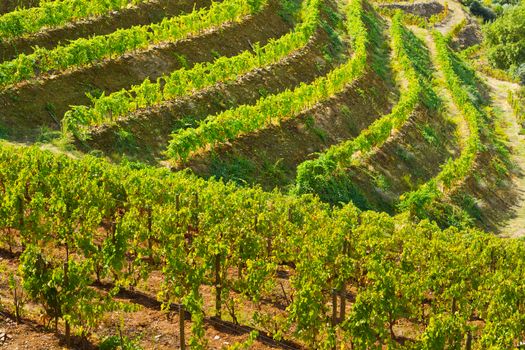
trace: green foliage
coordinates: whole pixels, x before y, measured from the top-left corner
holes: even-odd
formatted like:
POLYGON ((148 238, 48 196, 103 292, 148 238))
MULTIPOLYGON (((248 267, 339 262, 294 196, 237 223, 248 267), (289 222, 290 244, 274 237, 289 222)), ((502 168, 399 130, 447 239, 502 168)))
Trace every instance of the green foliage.
POLYGON ((422 336, 423 349, 428 350, 451 349, 461 349, 466 326, 466 319, 446 314, 448 315, 440 315, 430 318, 429 325, 422 336))
POLYGON ((267 159, 264 159, 262 168, 264 173, 267 174, 268 180, 272 183, 277 183, 275 184, 283 183, 287 178, 286 170, 283 162, 284 158, 280 158, 275 161, 271 161, 267 159))
POLYGON ((117 134, 118 148, 122 151, 132 151, 136 149, 137 147, 136 141, 134 136, 133 133, 123 129, 118 129, 117 134))
POLYGON ((142 348, 135 342, 131 339, 127 337, 123 336, 108 336, 100 343, 99 348, 101 350, 142 350, 142 348))
MULTIPOLYGON (((460 32, 465 28, 468 23, 466 18, 460 22, 453 26, 453 28, 447 33, 446 37, 449 41, 457 37, 460 32)), ((474 46, 470 46, 470 47, 465 49, 465 51, 467 50, 472 51, 476 49, 474 46)))
POLYGON ((251 349, 253 345, 257 339, 258 335, 258 331, 251 331, 247 340, 243 342, 232 345, 227 347, 227 350, 246 350, 251 349))
POLYGON ((520 83, 525 86, 525 63, 521 63, 515 70, 514 74, 520 83))
MULTIPOLYGON (((421 330, 421 335, 405 345, 415 349, 461 348, 465 339, 471 339, 475 348, 513 349, 525 336, 525 241, 505 240, 474 230, 442 229, 426 220, 415 224, 408 215, 391 217, 383 213, 362 212, 352 203, 332 208, 313 195, 294 196, 252 188, 238 188, 234 183, 200 179, 185 172, 172 172, 125 161, 118 166, 88 155, 78 160, 28 147, 0 146, 0 229, 3 245, 18 241, 25 249, 19 260, 22 284, 30 299, 42 306, 49 317, 75 327, 78 333, 85 335, 103 319, 104 313, 117 307, 110 301, 120 286, 133 287, 147 280, 151 270, 161 271, 162 287, 158 297, 167 312, 175 302, 182 311, 190 312, 192 332, 189 344, 192 349, 207 349, 204 322, 206 313, 202 285, 213 285, 217 317, 228 306, 232 319, 237 320, 234 307, 237 300, 249 300, 255 307, 255 315, 244 315, 252 325, 261 320, 273 320, 276 339, 290 333, 309 348, 332 349, 348 344, 354 349, 401 348, 393 328, 402 322, 421 330), (278 317, 261 305, 279 287, 278 268, 285 265, 292 270, 288 284, 292 297, 278 317), (116 287, 105 296, 92 286, 104 279, 110 279, 116 287), (349 287, 356 299, 338 315, 336 304, 347 300, 349 287)), ((329 151, 322 162, 303 165, 311 184, 324 174, 329 196, 367 207, 366 199, 354 185, 339 178, 355 160, 356 150, 365 155, 384 141, 407 120, 419 102, 436 109, 440 103, 431 88, 432 73, 427 51, 412 33, 402 26, 399 15, 392 22, 392 39, 396 68, 409 82, 394 110, 341 149, 329 151)), ((327 76, 282 95, 265 97, 255 106, 243 107, 211 119, 186 135, 201 137, 195 149, 225 140, 295 115, 344 88, 348 83, 366 71, 375 18, 364 10, 364 2, 353 0, 347 7, 347 28, 353 40, 354 58, 327 76), (215 122, 216 132, 210 134, 205 126, 215 122)), ((479 132, 484 116, 476 89, 464 89, 477 81, 449 50, 443 38, 436 34, 438 57, 454 99, 469 124, 470 136, 460 157, 447 164, 440 175, 411 194, 410 209, 445 213, 450 221, 464 222, 463 213, 440 205, 441 190, 455 184, 468 174, 480 145, 479 132)), ((154 83, 149 81, 133 89, 142 105, 151 106, 160 99, 154 83)), ((103 340, 100 349, 138 349, 134 341, 120 334, 103 340)), ((245 343, 232 345, 233 349, 250 348, 258 335, 254 330, 245 343)), ((118 134, 127 145, 133 141, 125 131, 118 134)), ((474 199, 465 197, 465 205, 474 207, 474 199)), ((180 158, 185 153, 176 144, 175 152, 180 158)), ((248 1, 249 7, 259 7, 262 2, 248 1)), ((242 161, 237 171, 245 171, 242 161)))
POLYGON ((37 142, 48 143, 49 143, 56 139, 61 137, 62 136, 60 132, 55 130, 50 129, 46 127, 42 127, 40 131, 40 134, 37 139, 37 142))
POLYGON ((428 18, 426 17, 422 17, 418 15, 407 12, 401 12, 398 10, 392 8, 384 7, 380 6, 378 10, 382 15, 390 17, 401 16, 402 22, 406 25, 414 25, 419 27, 428 29, 440 22, 442 22, 448 16, 449 12, 448 5, 446 1, 443 11, 428 18))
POLYGON ((472 0, 470 3, 469 8, 470 11, 473 15, 478 16, 482 18, 484 22, 489 22, 495 20, 497 16, 492 9, 483 5, 480 1, 476 0, 472 0))
POLYGON ((222 160, 214 154, 211 158, 210 171, 211 175, 226 182, 231 181, 241 184, 249 183, 256 170, 255 165, 248 159, 241 157, 235 157, 230 160, 222 160))
POLYGON ((508 103, 512 106, 514 114, 516 118, 523 128, 525 127, 525 86, 515 92, 509 91, 508 96, 508 103))
POLYGON ((327 136, 326 131, 321 128, 320 128, 315 125, 315 121, 314 117, 310 115, 305 117, 304 123, 307 129, 317 136, 323 141, 325 141, 327 136))
POLYGON ((175 52, 174 55, 177 59, 179 63, 180 66, 185 69, 189 69, 191 66, 189 62, 188 63, 188 58, 184 55, 183 54, 179 54, 175 52))
POLYGON ((486 44, 488 48, 488 56, 490 61, 495 67, 503 69, 516 68, 525 62, 525 42, 523 39, 525 36, 525 4, 510 8, 500 17, 492 23, 484 27, 486 44))
POLYGON ((88 286, 92 282, 88 275, 92 268, 90 260, 79 261, 67 258, 63 264, 52 260, 45 256, 41 249, 34 245, 28 245, 20 259, 20 267, 24 289, 32 300, 41 303, 48 317, 57 321, 63 319, 70 324, 80 326, 85 330, 95 326, 98 322, 100 316, 106 308, 106 304, 101 296, 88 286))
MULTIPOLYGON (((166 169, 141 168, 112 165, 102 160, 89 157, 77 160, 32 148, 1 147, 0 153, 0 230, 10 227, 26 247, 20 261, 24 288, 32 299, 43 305, 50 316, 67 320, 84 332, 96 324, 111 307, 91 286, 97 276, 113 279, 117 285, 133 285, 146 280, 151 269, 163 270, 162 292, 159 296, 166 308, 174 302, 181 304, 192 316, 192 336, 189 342, 192 349, 205 349, 202 285, 219 278, 220 294, 227 303, 233 290, 256 305, 278 286, 277 267, 284 263, 295 268, 290 280, 293 298, 283 314, 288 322, 278 323, 277 334, 293 334, 312 348, 331 349, 340 341, 351 339, 355 348, 397 347, 392 329, 402 319, 422 328, 422 337, 413 341, 414 348, 438 349, 443 343, 450 348, 472 333, 474 346, 485 348, 512 348, 525 334, 524 241, 506 240, 474 230, 441 229, 425 220, 415 225, 407 215, 393 217, 375 212, 361 212, 352 204, 333 209, 311 196, 288 196, 255 188, 238 188, 232 184, 202 180, 183 172, 173 173, 166 169), (350 285, 356 300, 335 323, 331 318, 331 300, 345 298, 350 285), (478 318, 484 322, 466 322, 478 318)), ((273 317, 261 308, 253 316, 253 321, 273 317)), ((113 337, 108 343, 120 346, 113 337)))
POLYGON ((376 176, 375 175, 373 180, 375 185, 380 189, 383 191, 387 191, 389 189, 390 185, 388 181, 384 175, 380 174, 376 176))
POLYGON ((486 118, 480 104, 479 92, 474 88, 477 81, 475 75, 449 48, 446 39, 440 34, 434 31, 434 38, 437 50, 437 59, 445 77, 446 84, 452 95, 455 104, 461 112, 467 123, 469 130, 469 134, 459 157, 446 163, 439 174, 416 190, 405 194, 401 196, 400 209, 405 210, 420 218, 430 218, 444 220, 454 224, 464 225, 470 221, 464 212, 459 214, 461 219, 459 223, 455 220, 458 216, 445 214, 449 210, 458 210, 450 208, 446 210, 435 204, 446 192, 468 176, 481 149, 480 130, 486 118), (473 89, 474 93, 468 93, 473 89))
POLYGON ((384 35, 384 23, 375 16, 369 15, 365 17, 369 38, 369 46, 371 50, 371 67, 381 78, 390 83, 394 83, 390 80, 392 79, 390 72, 390 57, 391 49, 384 35))
POLYGON ((281 7, 279 11, 279 14, 287 23, 292 24, 297 20, 297 14, 299 11, 301 4, 299 1, 295 0, 281 0, 280 3, 281 7))
POLYGON ((431 125, 427 124, 421 128, 421 132, 425 140, 430 144, 434 146, 439 146, 439 140, 437 135, 436 132, 431 125))
POLYGON ((4 139, 7 138, 8 134, 7 128, 2 124, 0 122, 0 139, 4 139))
POLYGON ((324 49, 324 55, 327 62, 331 62, 335 59, 337 54, 343 52, 341 49, 344 46, 342 38, 340 37, 340 33, 345 31, 344 24, 344 19, 341 12, 334 9, 334 8, 323 3, 322 6, 322 11, 324 19, 321 19, 321 27, 325 30, 329 37, 329 40, 331 45, 324 49))

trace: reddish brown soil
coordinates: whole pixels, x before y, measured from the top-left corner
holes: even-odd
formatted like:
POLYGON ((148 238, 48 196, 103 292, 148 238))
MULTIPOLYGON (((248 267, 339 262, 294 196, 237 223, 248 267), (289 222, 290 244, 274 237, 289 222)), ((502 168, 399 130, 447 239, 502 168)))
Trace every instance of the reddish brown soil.
MULTIPOLYGON (((131 307, 130 311, 119 311, 107 312, 98 327, 92 330, 89 336, 84 340, 74 336, 70 349, 95 349, 105 337, 121 334, 124 336, 133 339, 144 349, 175 349, 180 346, 179 329, 178 306, 173 304, 171 314, 160 310, 160 303, 155 298, 162 285, 163 275, 155 270, 146 281, 142 281, 134 290, 124 289, 116 296, 116 300, 131 307)), ((287 266, 282 266, 278 269, 275 279, 276 283, 273 289, 264 293, 264 297, 257 305, 241 295, 231 292, 229 298, 235 299, 236 315, 240 325, 233 323, 227 308, 223 305, 223 319, 219 320, 214 316, 214 287, 207 285, 201 286, 201 293, 204 299, 203 309, 206 315, 204 321, 205 337, 208 349, 224 349, 228 346, 245 341, 248 337, 249 332, 255 329, 259 330, 259 336, 250 349, 260 350, 265 349, 303 349, 307 348, 293 337, 292 330, 283 334, 284 338, 289 340, 276 341, 271 338, 274 321, 253 323, 253 315, 256 310, 270 317, 286 317, 286 309, 292 297, 290 280, 294 273, 293 269, 287 266)), ((11 349, 66 349, 63 336, 63 324, 59 324, 58 334, 43 325, 47 321, 40 306, 32 303, 25 303, 23 317, 20 324, 16 324, 11 313, 12 298, 6 280, 0 282, 0 299, 2 307, 0 314, 0 347, 11 349)), ((421 326, 407 320, 401 319, 393 326, 398 342, 417 338, 421 332, 421 326)), ((17 270, 18 260, 0 249, 0 262, 6 274, 17 270)), ((350 313, 358 290, 356 286, 348 285, 346 296, 346 316, 350 313)), ((185 337, 187 343, 191 333, 191 322, 188 313, 185 319, 185 337)), ((105 293, 109 284, 93 286, 101 293, 105 293)), ((236 269, 229 269, 228 278, 233 279, 237 278, 236 269)), ((345 349, 349 349, 349 344, 339 343, 345 349)))
POLYGON ((19 141, 34 141, 38 136, 42 127, 59 129, 58 122, 71 105, 86 104, 90 102, 85 93, 96 91, 112 92, 140 83, 147 77, 153 80, 164 74, 180 68, 182 63, 178 55, 183 55, 189 64, 213 60, 217 55, 230 56, 251 48, 251 43, 260 42, 264 44, 269 38, 281 36, 291 28, 279 15, 277 5, 274 3, 262 12, 239 23, 230 23, 218 29, 188 39, 156 46, 148 50, 124 55, 118 59, 106 60, 93 66, 70 70, 56 75, 43 77, 37 81, 28 81, 0 92, 0 103, 2 110, 0 125, 9 139, 19 141))
POLYGON ((45 48, 51 48, 77 38, 108 34, 120 28, 128 28, 138 25, 144 25, 161 21, 163 18, 175 16, 183 13, 192 11, 194 7, 197 9, 210 5, 211 0, 180 0, 176 1, 164 0, 158 0, 156 1, 146 2, 101 16, 69 23, 61 27, 47 29, 29 36, 6 42, 0 41, 0 60, 4 61, 13 59, 19 54, 23 53, 27 54, 33 52, 33 47, 37 46, 45 48))
POLYGON ((17 325, 15 321, 8 316, 0 315, 0 334, 5 334, 7 335, 0 340, 0 347, 8 349, 33 350, 61 349, 63 348, 59 343, 60 341, 53 332, 45 329, 45 328, 34 323, 29 320, 26 320, 22 323, 17 325))
MULTIPOLYGON (((71 349, 94 349, 106 337, 119 334, 119 328, 124 336, 133 339, 145 349, 173 349, 180 346, 179 331, 179 321, 176 307, 169 315, 160 309, 160 305, 155 296, 159 290, 163 277, 159 272, 153 272, 148 280, 141 283, 134 291, 124 290, 115 299, 133 307, 133 311, 122 311, 108 312, 98 328, 94 329, 87 339, 73 338, 71 349)), ((16 323, 10 309, 12 301, 10 292, 6 282, 0 283, 0 298, 3 308, 0 314, 0 347, 6 347, 10 349, 64 349, 63 324, 59 324, 59 335, 55 334, 54 330, 44 326, 48 321, 42 316, 42 310, 38 305, 31 303, 25 304, 23 316, 20 324, 16 323)), ((229 321, 230 317, 225 307, 222 321, 214 317, 214 287, 204 285, 200 289, 205 301, 204 308, 206 315, 204 323, 205 337, 209 349, 223 349, 230 345, 246 341, 250 332, 255 329, 245 325, 250 323, 252 315, 258 308, 248 300, 243 299, 241 304, 237 305, 237 316, 242 326, 229 321)), ((250 349, 301 349, 298 343, 283 341, 275 341, 265 331, 264 324, 259 324, 257 328, 260 332, 259 337, 250 349)), ((284 308, 287 304, 280 287, 268 295, 260 307, 263 312, 269 315, 284 315, 284 308)), ((0 259, 0 261, 7 271, 12 272, 16 270, 18 262, 14 257, 0 259)), ((284 267, 283 276, 279 280, 289 297, 290 289, 288 268, 284 267)), ((191 322, 188 314, 185 323, 185 335, 187 343, 191 335, 191 322)), ((103 293, 106 289, 102 285, 96 288, 103 293)), ((235 278, 235 271, 230 271, 229 275, 235 278)), ((231 297, 240 298, 240 295, 233 293, 231 297)))
MULTIPOLYGON (((256 304, 232 291, 228 297, 235 301, 236 314, 239 324, 231 322, 232 318, 226 306, 222 307, 223 316, 222 320, 215 317, 214 304, 215 291, 213 286, 203 285, 200 290, 204 300, 203 309, 206 315, 204 321, 205 337, 208 349, 224 349, 228 346, 245 341, 252 330, 257 329, 260 335, 250 349, 260 350, 265 349, 305 349, 304 345, 294 339, 292 331, 283 333, 283 337, 288 340, 276 341, 271 338, 274 322, 270 318, 279 317, 286 317, 286 308, 292 299, 290 280, 294 273, 293 269, 287 266, 281 266, 277 271, 275 288, 265 293, 260 303, 256 304), (270 320, 254 323, 253 314, 258 311, 267 316, 270 320)), ((174 349, 180 347, 179 330, 178 305, 173 305, 170 314, 160 310, 161 303, 155 297, 160 289, 163 278, 161 273, 154 270, 146 281, 142 281, 134 290, 124 289, 116 296, 116 300, 130 307, 130 311, 119 311, 107 312, 100 324, 84 339, 75 336, 72 340, 71 349, 96 349, 102 340, 109 336, 121 334, 135 341, 144 349, 174 349)), ((63 334, 63 324, 59 324, 58 334, 43 325, 47 322, 39 305, 31 303, 25 303, 23 317, 20 324, 16 324, 11 313, 11 294, 6 282, 0 283, 0 300, 3 308, 0 314, 0 346, 12 349, 65 349, 63 334)), ((414 339, 421 333, 421 327, 407 320, 399 320, 394 327, 395 333, 399 341, 414 339)), ((3 257, 0 261, 6 273, 17 270, 18 260, 0 249, 3 257)), ((348 285, 346 297, 346 315, 350 313, 357 291, 357 287, 348 285)), ((185 337, 187 342, 191 335, 191 324, 190 315, 186 313, 185 324, 185 337)), ((109 285, 104 284, 93 286, 101 293, 105 293, 109 285)), ((233 279, 237 278, 236 269, 229 269, 228 278, 233 279)))

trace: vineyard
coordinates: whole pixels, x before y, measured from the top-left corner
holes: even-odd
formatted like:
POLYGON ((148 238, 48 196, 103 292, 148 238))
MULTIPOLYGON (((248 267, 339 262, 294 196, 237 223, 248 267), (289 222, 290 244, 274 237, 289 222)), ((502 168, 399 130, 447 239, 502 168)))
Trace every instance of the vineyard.
POLYGON ((525 2, 497 4, 435 0, 5 0, 0 7, 0 347, 19 349, 466 349, 520 349, 525 344, 525 68, 525 2))

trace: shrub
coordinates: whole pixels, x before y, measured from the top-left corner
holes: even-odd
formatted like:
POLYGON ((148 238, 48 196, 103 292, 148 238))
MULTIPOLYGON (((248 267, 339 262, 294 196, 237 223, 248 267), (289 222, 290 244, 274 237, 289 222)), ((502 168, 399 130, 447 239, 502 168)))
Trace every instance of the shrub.
POLYGON ((485 28, 486 44, 487 42, 489 59, 495 67, 503 69, 508 69, 513 66, 518 66, 525 62, 525 35, 525 4, 519 6, 513 7, 504 12, 504 14, 485 28))
POLYGON ((494 21, 497 17, 495 13, 490 9, 481 4, 479 1, 475 0, 470 3, 469 8, 472 14, 483 18, 484 22, 487 22, 494 21))

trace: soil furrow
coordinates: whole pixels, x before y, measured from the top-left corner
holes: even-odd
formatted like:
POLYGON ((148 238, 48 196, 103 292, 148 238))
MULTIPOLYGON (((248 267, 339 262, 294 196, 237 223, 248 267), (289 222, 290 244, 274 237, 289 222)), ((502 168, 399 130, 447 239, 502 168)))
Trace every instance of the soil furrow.
POLYGON ((290 30, 290 25, 278 14, 279 6, 274 2, 264 10, 238 23, 230 23, 201 35, 171 43, 156 46, 148 50, 124 55, 116 59, 106 60, 95 65, 64 72, 35 81, 28 81, 0 92, 0 105, 2 109, 0 116, 0 127, 7 139, 14 141, 31 142, 37 140, 42 128, 59 129, 61 116, 73 105, 89 104, 87 93, 98 94, 104 91, 106 94, 141 83, 147 77, 154 80, 163 75, 185 66, 189 67, 198 62, 208 62, 220 56, 232 56, 251 48, 253 43, 259 42, 263 45, 271 38, 280 37, 290 30))
POLYGON ((28 54, 32 52, 35 46, 46 48, 52 48, 56 46, 78 38, 96 35, 103 35, 111 33, 118 29, 123 29, 138 25, 144 25, 159 22, 166 17, 171 17, 190 12, 195 8, 198 9, 209 5, 212 0, 180 0, 176 1, 164 0, 152 1, 144 2, 135 6, 126 8, 97 17, 71 22, 61 27, 45 29, 38 33, 4 42, 0 41, 0 60, 5 61, 13 59, 22 53, 28 54))

